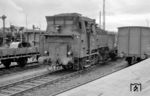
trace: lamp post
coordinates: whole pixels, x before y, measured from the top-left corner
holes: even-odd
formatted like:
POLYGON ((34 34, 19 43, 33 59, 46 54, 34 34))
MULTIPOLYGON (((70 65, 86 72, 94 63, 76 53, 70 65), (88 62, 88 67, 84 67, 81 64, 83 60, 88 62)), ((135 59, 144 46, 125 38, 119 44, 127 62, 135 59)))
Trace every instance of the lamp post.
POLYGON ((3 14, 0 18, 2 19, 3 23, 3 34, 4 36, 3 41, 3 45, 5 42, 5 38, 4 40, 5 36, 4 33, 5 35, 5 19, 8 18, 4 15, 3 14))
POLYGON ((3 24, 3 33, 5 33, 5 19, 8 18, 4 15, 2 16, 3 24))

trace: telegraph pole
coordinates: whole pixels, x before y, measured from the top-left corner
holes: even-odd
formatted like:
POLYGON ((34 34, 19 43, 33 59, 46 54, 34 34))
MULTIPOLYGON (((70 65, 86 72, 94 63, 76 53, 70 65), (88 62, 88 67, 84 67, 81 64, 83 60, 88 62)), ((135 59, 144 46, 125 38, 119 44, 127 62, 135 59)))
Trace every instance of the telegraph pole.
POLYGON ((26 30, 27 32, 28 22, 28 18, 26 13, 26 30))
POLYGON ((99 27, 101 28, 102 27, 101 22, 102 22, 101 19, 102 15, 100 10, 99 15, 99 27))
POLYGON ((105 15, 105 0, 103 0, 103 30, 105 30, 105 26, 106 24, 104 23, 106 22, 105 18, 106 20, 105 15))

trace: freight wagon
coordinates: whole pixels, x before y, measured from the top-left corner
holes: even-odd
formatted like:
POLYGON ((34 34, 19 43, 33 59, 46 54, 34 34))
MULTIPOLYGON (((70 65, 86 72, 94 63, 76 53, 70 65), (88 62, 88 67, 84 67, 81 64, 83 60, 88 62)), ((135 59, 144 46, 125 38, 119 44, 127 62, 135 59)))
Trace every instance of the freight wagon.
POLYGON ((132 63, 138 62, 146 58, 150 55, 150 28, 148 27, 132 26, 128 26, 130 27, 120 27, 118 30, 118 55, 120 55, 120 54, 125 56, 127 61, 128 61, 129 64, 134 64, 132 63))
POLYGON ((97 33, 97 37, 98 47, 102 48, 103 47, 108 47, 108 36, 107 31, 102 30, 98 28, 96 29, 97 33))
POLYGON ((38 30, 28 30, 24 32, 24 36, 27 43, 28 41, 31 45, 32 46, 37 46, 38 47, 39 46, 39 42, 40 38, 39 40, 40 36, 41 35, 46 31, 38 30))
POLYGON ((23 42, 22 43, 18 42, 14 42, 12 43, 11 43, 9 47, 5 48, 7 47, 1 47, 0 50, 0 60, 3 65, 7 68, 9 68, 11 64, 11 62, 17 62, 17 63, 20 67, 24 67, 26 64, 27 63, 27 59, 33 56, 37 56, 41 55, 39 53, 39 51, 38 47, 31 47, 29 43, 23 42))
POLYGON ((107 34, 108 38, 107 43, 110 50, 117 50, 113 48, 116 48, 117 43, 116 45, 117 41, 117 33, 112 32, 108 32, 107 34))
POLYGON ((105 55, 107 55, 102 58, 104 59, 104 57, 107 59, 108 59, 108 55, 111 60, 115 60, 117 55, 116 43, 117 39, 116 41, 117 37, 116 39, 117 35, 117 34, 113 32, 110 32, 102 30, 98 28, 96 29, 97 31, 97 37, 98 47, 101 49, 98 51, 103 52, 103 50, 108 50, 109 51, 109 55, 105 54, 105 55))
POLYGON ((114 49, 116 46, 116 41, 117 37, 116 39, 117 35, 117 34, 113 32, 106 31, 98 29, 97 30, 97 35, 98 33, 97 37, 98 35, 98 40, 100 47, 107 47, 111 50, 115 50, 114 49))

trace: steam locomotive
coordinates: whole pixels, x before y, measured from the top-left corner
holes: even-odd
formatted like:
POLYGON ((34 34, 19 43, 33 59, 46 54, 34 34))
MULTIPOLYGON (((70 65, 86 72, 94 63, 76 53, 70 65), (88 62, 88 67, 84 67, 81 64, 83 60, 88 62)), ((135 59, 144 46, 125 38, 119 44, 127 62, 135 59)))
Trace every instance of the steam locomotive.
POLYGON ((79 70, 96 63, 102 61, 100 62, 104 62, 111 58, 112 56, 112 58, 116 56, 115 49, 114 51, 115 45, 114 41, 116 40, 111 38, 114 42, 109 42, 114 44, 107 44, 110 38, 109 36, 106 31, 102 30, 98 28, 96 23, 95 20, 81 15, 82 14, 76 13, 62 13, 64 14, 59 14, 52 16, 46 16, 47 26, 47 28, 46 33, 41 35, 39 47, 40 53, 41 55, 48 56, 50 63, 51 61, 51 66, 62 66, 64 69, 79 70), (111 45, 111 49, 110 47, 109 45, 111 45))

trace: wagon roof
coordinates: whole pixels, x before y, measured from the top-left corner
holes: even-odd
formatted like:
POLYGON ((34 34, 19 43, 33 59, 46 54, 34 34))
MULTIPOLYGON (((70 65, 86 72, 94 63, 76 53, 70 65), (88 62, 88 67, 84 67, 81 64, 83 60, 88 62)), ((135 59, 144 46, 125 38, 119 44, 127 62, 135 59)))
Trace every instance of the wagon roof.
POLYGON ((118 29, 123 28, 146 28, 150 29, 150 27, 142 26, 121 26, 123 27, 118 27, 118 29))

